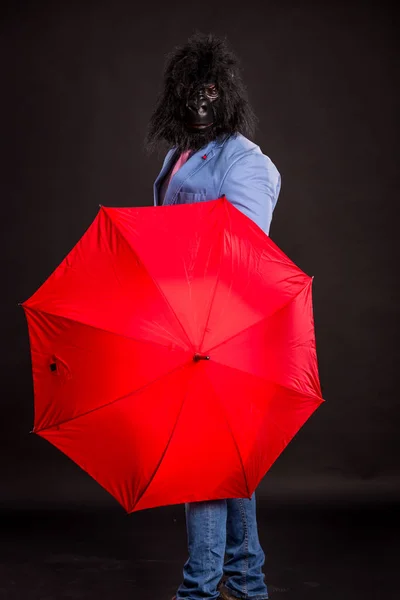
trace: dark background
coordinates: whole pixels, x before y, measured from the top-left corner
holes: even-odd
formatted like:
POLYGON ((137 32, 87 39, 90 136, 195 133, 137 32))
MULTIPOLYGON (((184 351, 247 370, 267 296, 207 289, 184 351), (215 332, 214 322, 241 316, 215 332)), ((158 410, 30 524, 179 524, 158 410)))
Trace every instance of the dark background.
MULTIPOLYGON (((23 309, 16 304, 27 299, 47 278, 94 220, 100 203, 106 206, 152 205, 152 185, 165 154, 147 156, 142 145, 146 126, 160 88, 164 54, 184 42, 195 28, 227 36, 242 62, 243 74, 259 123, 255 141, 277 166, 282 175, 282 189, 271 227, 270 237, 307 273, 314 276, 314 307, 320 374, 325 401, 290 443, 258 487, 258 498, 266 505, 329 504, 333 507, 397 501, 400 493, 398 394, 399 355, 397 337, 399 295, 396 259, 399 223, 395 215, 398 193, 395 24, 388 4, 365 2, 231 2, 223 1, 202 3, 98 2, 7 3, 1 18, 1 165, 2 315, 0 454, 0 506, 5 509, 108 508, 123 514, 115 500, 65 456, 38 436, 28 435, 33 423, 33 395, 28 335, 23 309)), ((182 506, 154 510, 159 515, 184 515, 182 506)))

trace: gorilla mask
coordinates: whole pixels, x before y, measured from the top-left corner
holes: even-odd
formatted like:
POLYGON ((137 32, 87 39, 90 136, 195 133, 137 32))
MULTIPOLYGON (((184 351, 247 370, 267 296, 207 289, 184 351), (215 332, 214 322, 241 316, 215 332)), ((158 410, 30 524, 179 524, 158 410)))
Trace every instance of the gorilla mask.
POLYGON ((148 127, 146 139, 146 147, 149 152, 153 151, 162 140, 170 146, 176 146, 181 152, 190 149, 196 151, 221 135, 241 133, 250 139, 253 135, 256 123, 256 118, 248 100, 245 87, 241 79, 238 59, 228 47, 226 40, 221 39, 212 34, 204 34, 197 32, 192 35, 184 46, 175 48, 167 57, 164 73, 164 85, 148 127))

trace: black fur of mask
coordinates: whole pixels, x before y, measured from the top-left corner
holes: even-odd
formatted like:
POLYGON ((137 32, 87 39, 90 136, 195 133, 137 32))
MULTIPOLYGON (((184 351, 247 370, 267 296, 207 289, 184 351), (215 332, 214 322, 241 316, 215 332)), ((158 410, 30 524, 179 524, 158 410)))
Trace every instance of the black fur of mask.
POLYGON ((145 141, 145 146, 148 152, 154 151, 163 140, 170 146, 176 146, 181 151, 191 149, 196 151, 221 136, 241 133, 248 138, 253 137, 257 119, 248 100, 246 89, 241 79, 239 60, 229 48, 226 39, 219 38, 213 34, 204 34, 197 32, 191 36, 186 44, 175 48, 166 58, 164 73, 164 86, 150 120, 145 141), (208 127, 194 126, 192 121, 197 119, 208 123, 208 127), (192 117, 191 127, 189 122, 192 117))

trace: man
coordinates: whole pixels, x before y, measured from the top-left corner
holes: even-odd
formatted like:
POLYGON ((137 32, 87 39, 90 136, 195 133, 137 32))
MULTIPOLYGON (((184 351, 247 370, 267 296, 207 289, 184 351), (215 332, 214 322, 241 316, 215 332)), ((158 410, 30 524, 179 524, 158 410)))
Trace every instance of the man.
MULTIPOLYGON (((225 196, 235 207, 249 217, 267 234, 280 190, 280 174, 272 162, 250 138, 255 128, 256 118, 249 103, 241 78, 238 60, 225 41, 211 34, 206 35, 196 32, 183 47, 178 47, 169 55, 164 75, 164 87, 150 121, 146 139, 146 148, 151 152, 164 140, 170 147, 154 186, 154 205, 168 205, 206 201, 225 196)), ((183 580, 173 600, 238 599, 266 600, 269 596, 262 568, 266 558, 259 541, 256 516, 255 492, 250 499, 244 498, 185 503, 189 557, 184 566, 183 580)))

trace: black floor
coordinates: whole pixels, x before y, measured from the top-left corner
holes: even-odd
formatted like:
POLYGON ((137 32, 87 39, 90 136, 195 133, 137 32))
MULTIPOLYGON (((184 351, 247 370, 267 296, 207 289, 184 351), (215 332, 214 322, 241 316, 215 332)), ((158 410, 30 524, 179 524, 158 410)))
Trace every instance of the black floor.
MULTIPOLYGON (((60 600, 64 599, 107 600, 170 600, 181 580, 183 564, 187 557, 184 509, 183 505, 143 511, 127 515, 117 509, 92 512, 88 509, 44 510, 1 510, 0 575, 0 600, 60 600)), ((400 583, 397 577, 400 555, 397 505, 393 503, 323 505, 271 504, 259 499, 257 507, 260 539, 266 555, 265 573, 270 597, 275 600, 400 600, 400 583)))

